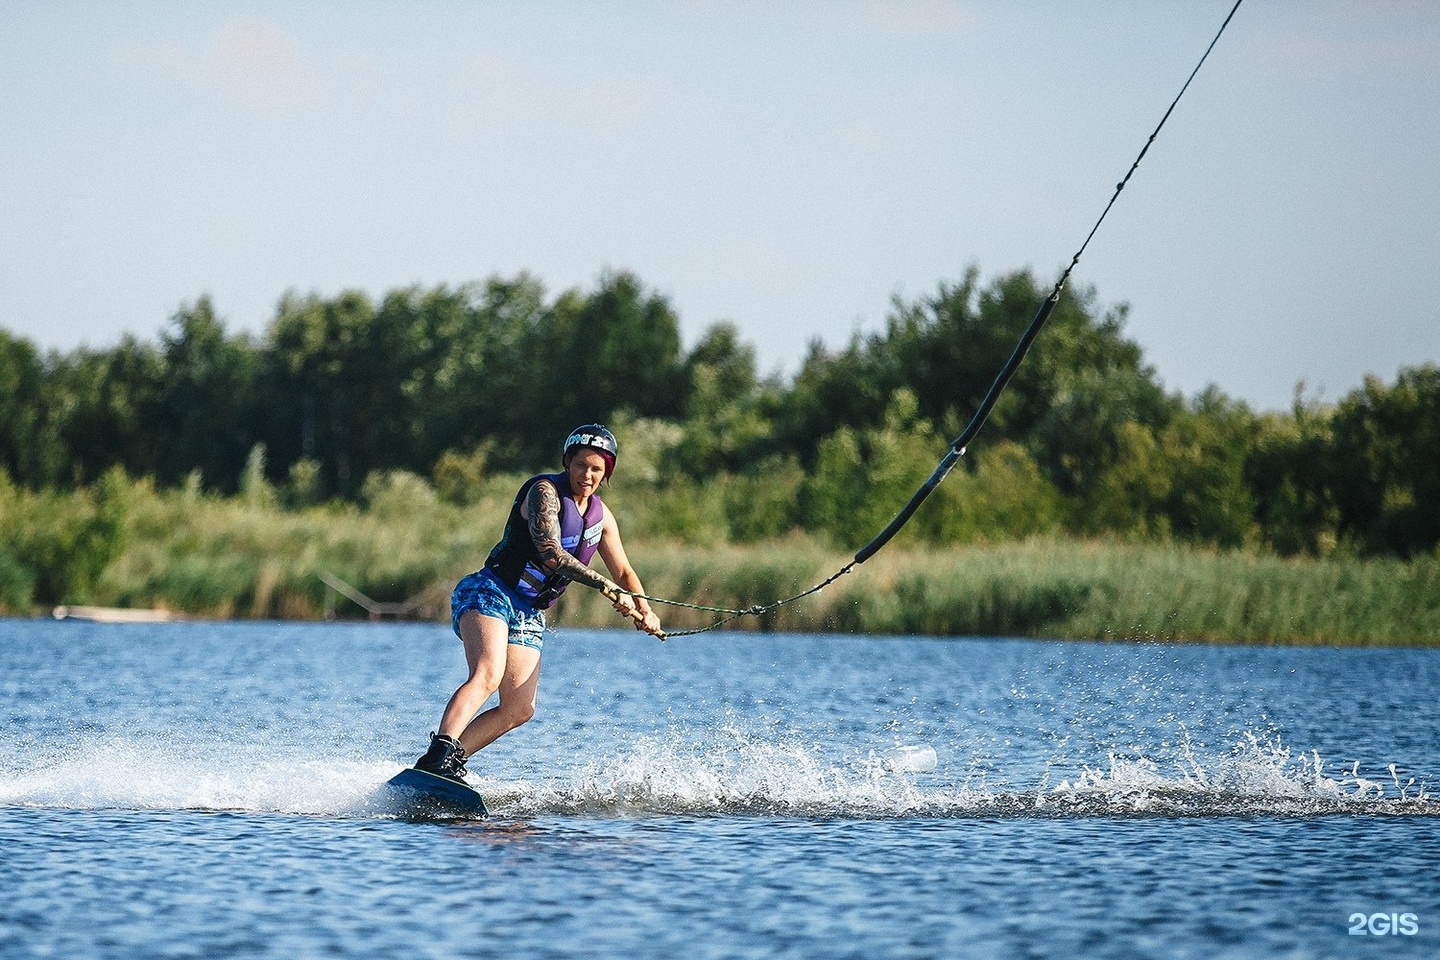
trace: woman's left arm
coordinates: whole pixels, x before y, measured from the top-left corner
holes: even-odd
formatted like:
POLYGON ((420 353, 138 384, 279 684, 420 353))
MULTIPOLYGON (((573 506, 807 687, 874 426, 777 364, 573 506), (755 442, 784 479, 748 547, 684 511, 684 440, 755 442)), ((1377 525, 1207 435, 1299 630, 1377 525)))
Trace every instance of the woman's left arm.
MULTIPOLYGON (((597 548, 613 580, 631 594, 644 594, 644 589, 640 579, 628 560, 613 513, 605 506, 601 540, 597 548)), ((641 617, 635 621, 637 629, 659 636, 664 635, 658 617, 642 596, 632 596, 632 600, 641 617)))

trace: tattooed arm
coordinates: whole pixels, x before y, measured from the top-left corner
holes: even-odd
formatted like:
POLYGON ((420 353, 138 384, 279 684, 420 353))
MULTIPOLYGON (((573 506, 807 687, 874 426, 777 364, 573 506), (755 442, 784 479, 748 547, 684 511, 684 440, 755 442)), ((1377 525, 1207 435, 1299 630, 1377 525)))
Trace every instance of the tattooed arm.
POLYGON ((521 509, 543 566, 548 572, 557 573, 572 581, 596 588, 610 600, 617 611, 635 621, 637 629, 665 638, 658 619, 645 602, 632 595, 644 592, 638 578, 630 568, 619 543, 618 530, 609 511, 605 512, 605 530, 601 538, 600 552, 611 572, 622 581, 617 583, 592 570, 563 548, 561 541, 559 492, 549 480, 538 480, 531 488, 521 509))
POLYGON ((618 591, 617 584, 581 563, 561 545, 560 500, 556 487, 549 480, 539 480, 530 487, 522 512, 527 521, 530 534, 546 571, 559 574, 569 580, 590 586, 609 594, 618 591))

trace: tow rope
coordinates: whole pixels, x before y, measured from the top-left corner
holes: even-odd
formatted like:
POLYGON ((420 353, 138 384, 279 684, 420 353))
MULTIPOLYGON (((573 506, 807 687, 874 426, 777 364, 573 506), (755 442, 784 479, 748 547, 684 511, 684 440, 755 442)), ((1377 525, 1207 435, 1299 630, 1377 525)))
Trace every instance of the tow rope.
POLYGON ((1174 110, 1240 7, 1242 0, 1237 0, 1234 5, 1121 181, 1117 183, 1108 203, 1035 315, 964 430, 952 443, 934 470, 885 528, 853 555, 851 560, 823 581, 798 594, 766 604, 737 609, 710 606, 635 594, 648 602, 717 614, 718 618, 713 623, 700 628, 664 634, 661 639, 698 635, 745 616, 762 616, 822 590, 873 556, 889 542, 950 472, 983 426, 999 397, 1011 379, 1058 302, 1062 291, 1076 265, 1174 110))

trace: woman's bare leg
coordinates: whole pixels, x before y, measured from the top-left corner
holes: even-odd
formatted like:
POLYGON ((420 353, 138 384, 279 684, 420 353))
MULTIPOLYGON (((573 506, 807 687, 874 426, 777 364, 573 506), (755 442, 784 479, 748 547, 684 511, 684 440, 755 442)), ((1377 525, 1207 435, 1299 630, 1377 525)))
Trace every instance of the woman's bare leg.
POLYGON ((499 705, 474 718, 459 737, 467 756, 471 756, 504 734, 527 722, 534 715, 540 672, 541 652, 530 647, 514 644, 509 644, 504 671, 499 687, 499 705))
POLYGON ((508 626, 504 620, 482 615, 475 611, 468 611, 460 617, 459 626, 470 676, 453 694, 442 716, 439 733, 459 740, 475 715, 500 685, 506 672, 508 637, 508 626))

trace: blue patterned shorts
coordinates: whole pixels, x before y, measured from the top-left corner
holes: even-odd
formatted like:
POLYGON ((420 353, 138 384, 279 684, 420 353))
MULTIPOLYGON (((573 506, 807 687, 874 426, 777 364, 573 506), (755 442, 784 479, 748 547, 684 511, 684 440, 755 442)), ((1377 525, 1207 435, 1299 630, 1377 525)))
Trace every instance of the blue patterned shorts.
POLYGON ((531 648, 538 651, 542 649, 546 620, 543 611, 537 610, 511 591, 487 567, 460 580, 452 594, 452 627, 457 637, 460 636, 459 622, 462 615, 470 611, 505 621, 509 628, 508 643, 531 648))

